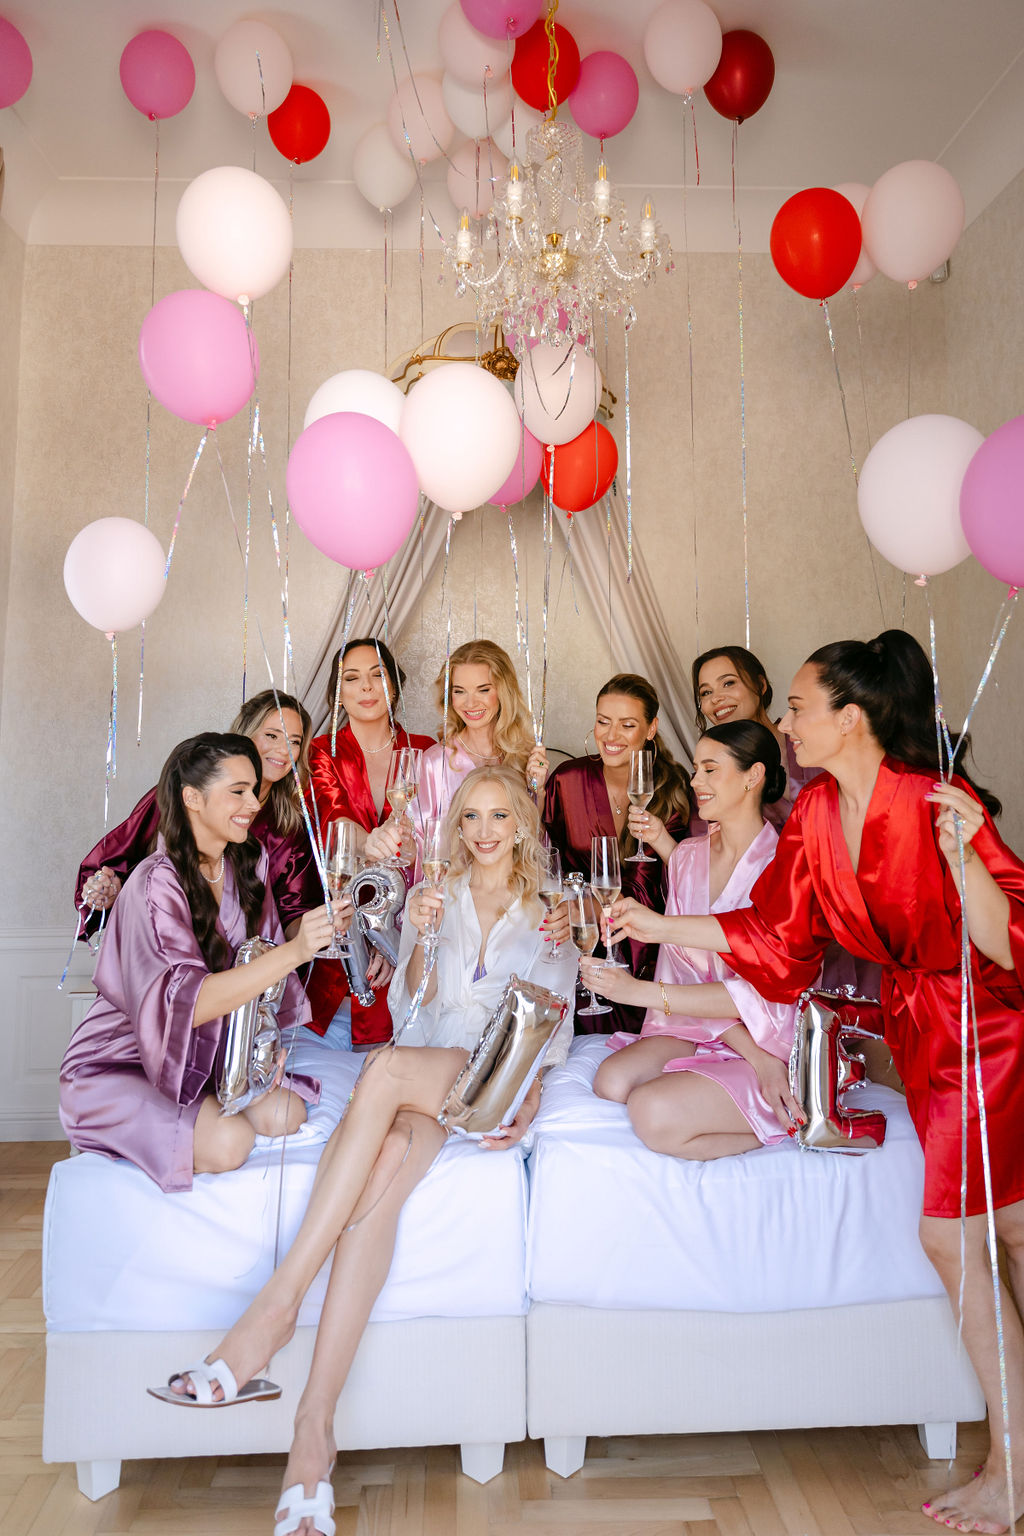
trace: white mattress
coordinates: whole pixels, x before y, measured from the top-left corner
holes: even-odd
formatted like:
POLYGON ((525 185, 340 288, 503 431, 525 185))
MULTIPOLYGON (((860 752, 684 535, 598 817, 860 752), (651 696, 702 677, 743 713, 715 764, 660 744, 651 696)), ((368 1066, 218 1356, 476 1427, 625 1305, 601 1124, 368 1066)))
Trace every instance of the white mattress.
POLYGON ((651 1153, 634 1135, 624 1106, 597 1099, 590 1090, 594 1072, 607 1051, 603 1036, 576 1038, 566 1065, 546 1076, 530 1165, 531 1199, 527 1249, 527 1286, 533 1301, 615 1309, 678 1309, 720 1312, 769 1312, 928 1297, 944 1294, 937 1275, 922 1251, 917 1234, 923 1187, 923 1156, 901 1094, 870 1083, 855 1091, 851 1107, 883 1109, 889 1119, 884 1147, 861 1156, 802 1152, 792 1142, 702 1164, 651 1153))
MULTIPOLYGON (((196 1176, 192 1192, 167 1195, 131 1163, 86 1153, 54 1166, 44 1218, 43 1267, 44 1307, 50 1331, 224 1329, 267 1279, 273 1264, 281 1162, 279 1141, 261 1138, 243 1168, 226 1174, 196 1176)), ((520 1316, 527 1310, 524 1283, 526 1188, 523 1151, 484 1152, 474 1143, 453 1137, 410 1198, 400 1218, 394 1263, 371 1317, 378 1321, 424 1317, 520 1316)), ((322 1148, 343 1111, 364 1057, 328 1049, 310 1037, 296 1045, 292 1066, 322 1078, 323 1095, 304 1127, 288 1142, 281 1207, 281 1251, 286 1251, 299 1225, 322 1148)), ((327 1272, 319 1276, 300 1313, 300 1325, 318 1321, 327 1272)))

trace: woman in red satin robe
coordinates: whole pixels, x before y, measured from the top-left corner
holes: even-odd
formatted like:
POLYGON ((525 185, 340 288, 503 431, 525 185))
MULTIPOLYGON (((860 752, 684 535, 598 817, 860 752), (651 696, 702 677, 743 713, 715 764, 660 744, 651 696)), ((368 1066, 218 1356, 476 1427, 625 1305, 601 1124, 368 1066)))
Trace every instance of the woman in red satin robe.
MULTIPOLYGON (((996 1230, 1005 1245, 1013 1295, 1003 1289, 1003 1326, 1010 1431, 1014 1439, 1015 1514, 1024 1506, 1024 1341, 1020 1310, 1024 1289, 1024 864, 1003 844, 991 820, 999 805, 961 772, 939 784, 930 666, 918 643, 901 631, 888 631, 870 643, 840 642, 816 651, 796 675, 783 725, 801 761, 827 770, 802 791, 780 838, 777 854, 753 888, 751 908, 717 916, 658 917, 632 902, 619 903, 617 929, 632 936, 718 950, 733 968, 773 1000, 793 999, 814 982, 828 940, 881 965, 886 1032, 924 1151, 925 1177, 921 1240, 945 1285, 956 1314, 960 1287, 961 1081, 961 913, 965 911, 980 1050, 996 1230), (966 894, 962 909, 956 817, 962 824, 966 894)), ((1009 1529, 1000 1376, 986 1230, 980 1123, 971 1043, 967 1081, 966 1239, 963 1338, 988 1402, 993 1449, 973 1482, 924 1505, 925 1514, 955 1529, 996 1533, 1009 1529)))
MULTIPOLYGON (((351 638, 334 659, 327 692, 328 709, 333 713, 340 672, 340 704, 347 717, 337 734, 333 753, 330 729, 313 740, 310 749, 310 785, 323 835, 330 820, 344 819, 355 823, 364 860, 372 863, 398 853, 401 840, 389 821, 385 792, 393 750, 409 746, 422 749, 435 745, 432 737, 407 733, 394 719, 403 675, 388 646, 369 637, 351 638)), ((351 1043, 355 1046, 372 1045, 391 1038, 392 1028, 386 997, 391 970, 377 955, 371 961, 369 980, 379 995, 371 1009, 351 1000, 351 1043)), ((341 1004, 349 995, 344 966, 337 960, 322 960, 313 967, 307 991, 312 1011, 311 1029, 324 1036, 341 1004)))

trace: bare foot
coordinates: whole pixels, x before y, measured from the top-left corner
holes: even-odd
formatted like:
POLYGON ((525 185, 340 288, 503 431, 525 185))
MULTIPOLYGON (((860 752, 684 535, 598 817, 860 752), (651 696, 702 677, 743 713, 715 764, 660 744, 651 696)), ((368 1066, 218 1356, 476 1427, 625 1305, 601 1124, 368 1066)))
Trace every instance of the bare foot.
MULTIPOLYGON (((941 1525, 960 1532, 984 1533, 988 1536, 1000 1536, 1010 1530, 1008 1522, 1010 1513, 1006 1492, 1005 1467, 1000 1460, 998 1467, 987 1463, 972 1478, 970 1482, 922 1505, 922 1512, 941 1525)), ((1015 1500, 1015 1513, 1018 1521, 1024 1511, 1024 1488, 1017 1488, 1015 1500)))
MULTIPOLYGON (((318 1483, 331 1481, 336 1454, 332 1422, 310 1417, 297 1417, 294 1436, 283 1480, 283 1489, 287 1490, 301 1484, 304 1499, 311 1499, 316 1496, 318 1483)), ((319 1529, 311 1516, 305 1516, 292 1527, 298 1536, 314 1536, 319 1529)), ((288 1503, 280 1502, 274 1518, 279 1521, 290 1512, 288 1503)), ((331 1508, 324 1513, 330 1514, 333 1507, 332 1497, 331 1508)))
MULTIPOLYGON (((283 1308, 258 1296, 244 1314, 207 1358, 207 1363, 220 1359, 228 1366, 240 1388, 264 1370, 270 1358, 290 1340, 296 1326, 297 1307, 283 1308)), ((179 1395, 195 1396, 188 1374, 173 1378, 170 1389, 179 1395)), ((214 1401, 222 1401, 224 1393, 218 1383, 213 1390, 214 1401)))

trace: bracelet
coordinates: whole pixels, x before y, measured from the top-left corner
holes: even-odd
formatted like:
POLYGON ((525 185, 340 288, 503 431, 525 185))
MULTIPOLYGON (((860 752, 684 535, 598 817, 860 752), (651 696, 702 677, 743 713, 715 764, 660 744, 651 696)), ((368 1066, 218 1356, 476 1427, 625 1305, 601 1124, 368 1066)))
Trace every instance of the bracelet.
POLYGON ((670 1006, 668 997, 665 985, 663 981, 659 981, 659 985, 661 993, 662 1003, 662 1010, 666 1018, 672 1016, 672 1010, 670 1006))

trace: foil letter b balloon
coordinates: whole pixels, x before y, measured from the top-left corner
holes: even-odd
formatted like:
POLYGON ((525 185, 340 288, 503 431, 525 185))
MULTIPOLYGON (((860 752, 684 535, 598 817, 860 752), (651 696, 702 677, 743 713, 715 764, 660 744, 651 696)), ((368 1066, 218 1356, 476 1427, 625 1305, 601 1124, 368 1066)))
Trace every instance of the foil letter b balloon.
POLYGON ((513 1121, 541 1065, 546 1048, 565 1015, 568 1000, 513 974, 473 1051, 445 1099, 437 1120, 446 1128, 478 1139, 513 1121))
POLYGON ((821 992, 807 994, 801 1007, 790 1060, 790 1086, 805 1113, 805 1122, 797 1131, 797 1143, 806 1150, 862 1154, 883 1145, 887 1120, 882 1112, 848 1110, 840 1104, 840 1095, 865 1079, 865 1064, 847 1051, 844 1041, 859 1038, 878 1039, 877 1031, 863 1027, 866 1022, 875 1023, 879 1005, 868 1000, 821 992))

